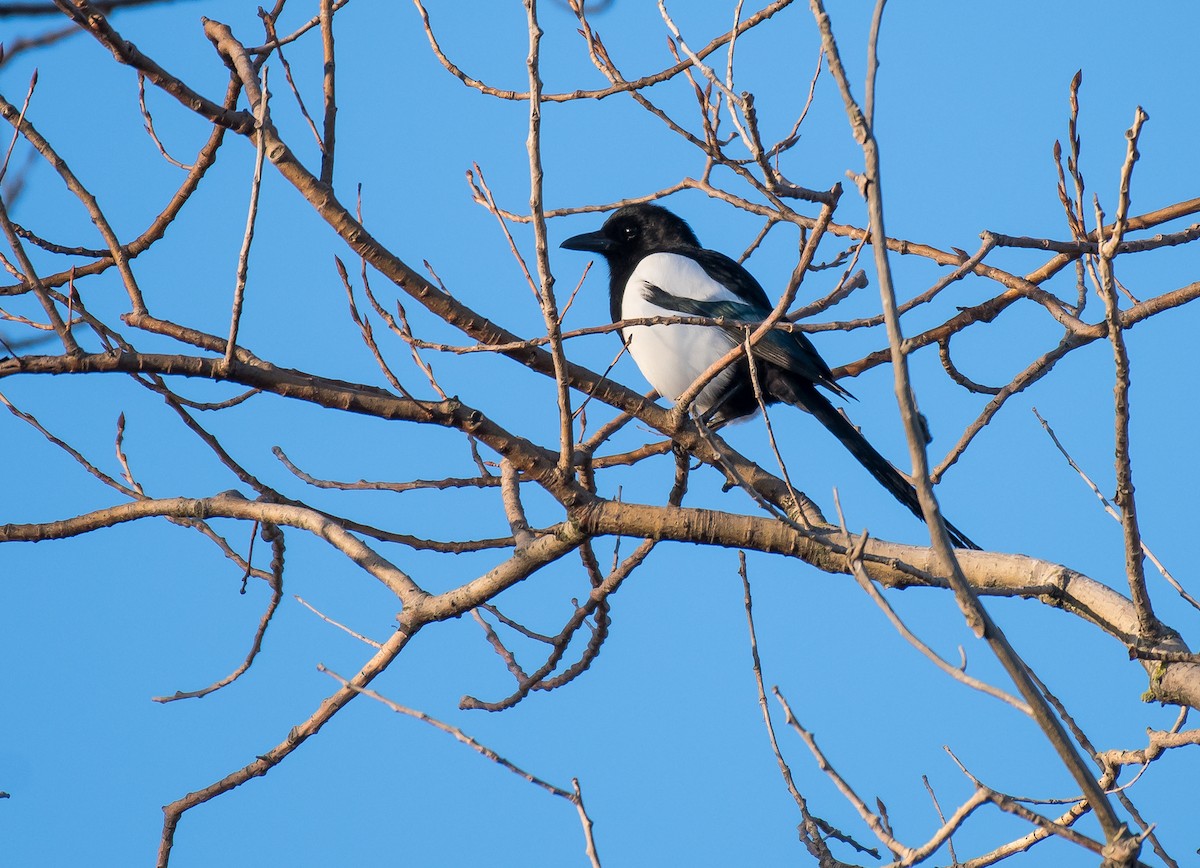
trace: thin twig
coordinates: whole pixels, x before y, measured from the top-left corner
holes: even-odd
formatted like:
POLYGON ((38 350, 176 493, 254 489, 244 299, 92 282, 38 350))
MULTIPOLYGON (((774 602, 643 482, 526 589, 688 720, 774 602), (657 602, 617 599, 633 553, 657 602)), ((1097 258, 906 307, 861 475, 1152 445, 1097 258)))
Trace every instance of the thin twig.
POLYGON ((569 791, 554 785, 526 771, 468 735, 459 728, 431 716, 422 711, 401 705, 368 688, 356 685, 322 664, 318 664, 317 669, 339 682, 343 687, 381 703, 393 711, 426 723, 451 736, 480 755, 536 786, 577 806, 585 836, 588 856, 592 865, 600 868, 592 831, 592 822, 584 809, 577 779, 573 779, 573 790, 569 791))
POLYGON ((834 784, 876 836, 890 851, 903 859, 915 854, 913 850, 893 837, 887 830, 879 815, 872 811, 832 766, 817 744, 814 736, 799 723, 790 706, 777 686, 772 688, 772 692, 784 711, 786 721, 802 738, 817 762, 818 766, 834 784))
MULTIPOLYGON (((1113 505, 1089 476, 1074 460, 1059 440, 1049 424, 1034 407, 1032 411, 1054 445, 1070 466, 1080 477, 1098 499, 1107 514, 1120 523, 1121 519, 1119 510, 1113 505)), ((1170 572, 1150 549, 1143 538, 1140 541, 1143 553, 1149 558, 1163 577, 1180 596, 1194 608, 1200 610, 1200 602, 1195 599, 1170 572)))
MULTIPOLYGON (((282 598, 283 588, 283 536, 280 528, 264 526, 264 535, 270 535, 275 554, 273 558, 270 583, 271 596, 266 609, 260 619, 248 653, 243 661, 234 671, 207 687, 193 691, 178 691, 172 695, 152 697, 153 701, 163 704, 178 700, 204 697, 231 684, 249 670, 261 650, 266 631, 275 613, 282 598)), ((247 577, 250 573, 249 569, 250 563, 247 557, 247 577)))
POLYGON ((1007 692, 966 674, 965 669, 965 657, 963 666, 954 666, 943 658, 913 633, 901 619, 866 573, 862 558, 862 551, 866 541, 866 535, 861 536, 857 544, 847 528, 839 497, 835 489, 834 498, 840 525, 846 538, 847 558, 849 570, 859 585, 885 615, 896 631, 942 671, 960 683, 1000 700, 1026 715, 1032 716, 1033 712, 1029 705, 1007 692))
MULTIPOLYGON (((1094 259, 1099 279, 1099 289, 1105 305, 1105 317, 1112 346, 1115 370, 1114 407, 1116 485, 1114 500, 1119 509, 1124 533, 1126 569, 1132 599, 1137 607, 1140 631, 1146 639, 1152 641, 1162 634, 1163 627, 1155 615, 1145 582, 1144 563, 1133 482, 1129 443, 1130 410, 1129 405, 1130 383, 1130 362, 1119 317, 1113 269, 1113 258, 1126 230, 1130 201, 1130 184, 1133 168, 1138 158, 1137 144, 1142 126, 1149 116, 1138 106, 1133 125, 1126 133, 1128 143, 1126 157, 1121 170, 1117 210, 1112 231, 1107 237, 1101 236, 1098 256, 1094 259)), ((1095 203, 1096 227, 1104 226, 1103 213, 1096 198, 1095 203)))
POLYGON ((530 90, 527 148, 530 177, 530 212, 533 217, 536 265, 538 274, 537 294, 546 327, 553 364, 559 414, 559 450, 558 473, 568 474, 572 465, 574 441, 574 418, 571 406, 570 384, 561 336, 561 319, 554 291, 554 278, 550 268, 548 239, 544 211, 541 131, 542 85, 540 69, 540 45, 543 32, 538 22, 536 0, 524 0, 527 16, 529 45, 526 63, 530 90))
POLYGON ((383 647, 381 643, 355 631, 347 626, 331 618, 320 611, 298 595, 293 595, 294 599, 322 620, 339 629, 345 632, 349 635, 377 649, 383 647))
MULTIPOLYGON (((752 599, 744 551, 738 550, 739 567, 738 572, 743 584, 744 596, 744 607, 746 612, 753 673, 758 696, 758 700, 769 742, 787 789, 795 802, 802 816, 801 830, 804 841, 811 854, 825 865, 832 857, 818 827, 809 813, 806 801, 796 786, 790 767, 782 755, 771 718, 763 679, 753 615, 752 599)), ((859 848, 878 859, 878 850, 859 848)))
MULTIPOLYGON (((298 108, 316 142, 318 148, 323 154, 325 146, 323 141, 314 121, 308 111, 298 87, 295 82, 288 62, 282 50, 282 46, 278 39, 275 26, 275 16, 266 13, 260 9, 260 13, 268 39, 272 41, 274 52, 278 57, 284 71, 285 78, 297 103, 298 108)), ((265 61, 268 55, 264 53, 260 60, 265 61)))
POLYGON ((323 183, 332 187, 334 166, 335 134, 337 107, 335 95, 335 66, 333 24, 333 0, 320 0, 319 17, 322 38, 323 58, 323 82, 324 114, 321 163, 319 179, 323 183))
POLYGON ((258 131, 254 170, 245 229, 238 259, 230 326, 224 357, 225 366, 229 366, 232 362, 236 347, 242 312, 248 271, 249 255, 255 229, 261 185, 266 143, 266 136, 262 133, 269 119, 268 68, 264 66, 261 72, 261 97, 256 107, 255 122, 258 131))
POLYGON ((166 150, 155 130, 152 117, 145 100, 145 74, 139 71, 137 76, 138 84, 138 97, 139 107, 143 117, 145 128, 158 149, 163 158, 173 165, 186 171, 190 171, 193 166, 181 162, 172 157, 166 150))
POLYGON ((186 812, 217 797, 254 778, 266 774, 318 731, 365 687, 391 664, 419 628, 413 625, 403 624, 393 635, 360 670, 357 674, 332 695, 322 700, 315 711, 301 723, 289 729, 286 736, 279 744, 257 757, 251 762, 212 784, 192 792, 164 806, 164 820, 156 868, 167 868, 178 823, 186 812))

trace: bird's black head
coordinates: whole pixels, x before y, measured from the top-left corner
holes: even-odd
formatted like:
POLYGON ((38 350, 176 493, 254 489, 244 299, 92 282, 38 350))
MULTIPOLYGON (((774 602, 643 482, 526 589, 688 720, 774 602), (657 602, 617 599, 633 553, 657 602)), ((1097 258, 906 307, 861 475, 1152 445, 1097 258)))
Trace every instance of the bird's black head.
POLYGON ((564 241, 560 246, 568 249, 601 253, 610 263, 622 260, 636 260, 652 252, 682 248, 699 248, 699 243, 694 233, 685 221, 661 206, 645 203, 625 206, 615 211, 606 221, 600 230, 575 236, 564 241))

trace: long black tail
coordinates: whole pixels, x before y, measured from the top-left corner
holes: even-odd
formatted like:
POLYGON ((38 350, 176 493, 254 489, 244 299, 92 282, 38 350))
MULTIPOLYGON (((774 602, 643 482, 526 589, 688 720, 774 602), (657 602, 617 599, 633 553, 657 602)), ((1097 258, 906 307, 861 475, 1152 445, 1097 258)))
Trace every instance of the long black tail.
MULTIPOLYGON (((768 390, 772 396, 808 411, 822 423, 874 477, 877 481, 918 518, 924 520, 916 490, 811 383, 784 375, 770 378, 768 390)), ((979 550, 979 546, 947 520, 943 519, 954 545, 960 548, 979 550)))

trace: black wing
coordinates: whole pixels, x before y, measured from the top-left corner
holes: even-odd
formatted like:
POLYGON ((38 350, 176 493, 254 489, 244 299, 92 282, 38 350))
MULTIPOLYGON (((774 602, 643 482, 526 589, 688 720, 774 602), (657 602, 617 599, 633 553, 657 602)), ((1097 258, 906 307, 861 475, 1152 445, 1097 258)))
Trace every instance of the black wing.
MULTIPOLYGON (((809 382, 818 384, 843 397, 854 397, 833 379, 832 372, 805 335, 799 332, 784 332, 772 330, 755 344, 753 352, 756 359, 773 365, 809 382)), ((646 300, 662 308, 675 311, 682 315, 710 318, 729 318, 755 326, 769 315, 770 309, 754 304, 742 304, 727 300, 703 301, 675 296, 652 284, 646 284, 643 291, 646 300)), ((753 278, 732 260, 727 260, 752 282, 753 278)), ((727 329, 740 341, 743 337, 733 329, 727 329)), ((760 294, 762 288, 754 284, 760 294)))

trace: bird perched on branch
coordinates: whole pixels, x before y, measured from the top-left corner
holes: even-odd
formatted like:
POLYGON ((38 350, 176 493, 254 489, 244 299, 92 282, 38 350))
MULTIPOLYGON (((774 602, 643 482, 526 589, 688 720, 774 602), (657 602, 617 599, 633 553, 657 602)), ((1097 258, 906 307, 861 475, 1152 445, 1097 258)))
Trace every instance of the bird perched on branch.
MULTIPOLYGON (((613 322, 646 317, 691 317, 720 318, 754 326, 768 317, 773 307, 761 286, 741 264, 718 252, 703 248, 686 222, 668 210, 654 204, 634 204, 617 209, 598 231, 574 236, 561 243, 562 248, 600 253, 610 268, 610 310, 613 322)), ((785 402, 813 414, 900 503, 924 519, 915 489, 819 391, 818 386, 840 397, 853 397, 834 380, 830 369, 803 333, 770 330, 753 346, 752 353, 761 397, 766 404, 785 402)), ((662 396, 676 401, 706 369, 745 339, 745 327, 673 323, 625 326, 621 335, 644 376, 662 396)), ((709 424, 718 424, 754 414, 759 405, 747 359, 743 356, 716 376, 696 397, 694 407, 709 424)), ((964 548, 979 548, 950 522, 945 524, 955 545, 964 548)))

